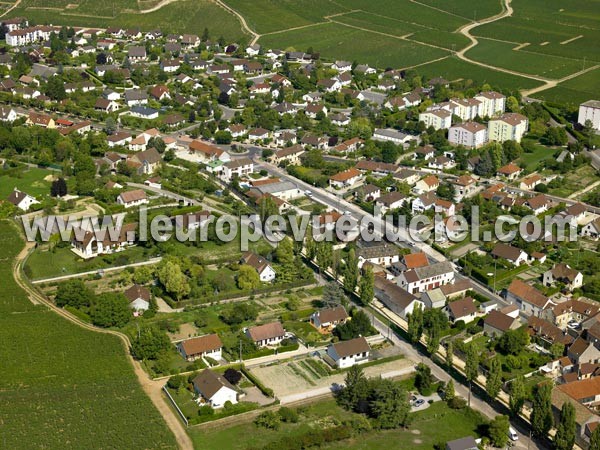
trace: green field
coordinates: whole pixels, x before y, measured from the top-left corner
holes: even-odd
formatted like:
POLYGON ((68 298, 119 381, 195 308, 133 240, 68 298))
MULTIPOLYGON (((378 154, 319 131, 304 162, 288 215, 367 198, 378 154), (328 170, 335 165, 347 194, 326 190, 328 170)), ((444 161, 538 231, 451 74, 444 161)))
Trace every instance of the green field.
POLYGON ((455 57, 450 57, 439 61, 420 66, 415 69, 421 74, 430 77, 435 77, 440 76, 449 80, 466 79, 470 79, 482 84, 487 83, 498 89, 523 89, 532 88, 540 85, 543 83, 534 80, 502 72, 499 72, 483 67, 463 61, 455 57))
POLYGON ((31 168, 24 170, 15 176, 2 175, 0 170, 0 199, 5 200, 15 187, 32 196, 47 195, 50 193, 50 182, 44 180, 48 175, 61 173, 37 168, 31 168))
MULTIPOLYGON (((25 16, 37 23, 51 23, 55 25, 68 25, 94 27, 103 27, 118 26, 131 28, 138 27, 143 31, 159 28, 165 33, 180 33, 187 32, 201 35, 206 26, 214 40, 223 35, 228 40, 238 40, 244 37, 239 21, 231 14, 209 0, 178 0, 161 8, 157 11, 145 14, 135 13, 138 9, 135 0, 100 2, 89 0, 85 1, 76 9, 63 9, 59 11, 43 9, 30 9, 34 7, 54 5, 57 3, 52 0, 46 0, 42 2, 31 0, 23 0, 19 7, 11 11, 8 17, 25 16)), ((77 2, 69 0, 61 0, 60 4, 77 2)), ((147 6, 152 6, 152 2, 143 2, 147 6)))
POLYGON ((569 57, 553 56, 536 52, 531 49, 527 46, 519 50, 513 50, 518 44, 485 39, 480 39, 479 44, 467 52, 466 56, 473 60, 508 69, 512 69, 522 73, 542 76, 546 78, 559 79, 581 70, 583 66, 583 59, 576 59, 576 54, 569 57))
POLYGON ((0 287, 0 357, 2 364, 2 376, 0 380, 0 422, 2 426, 1 447, 9 449, 58 448, 176 448, 175 440, 150 401, 142 391, 130 365, 127 361, 124 348, 116 337, 83 330, 60 317, 43 306, 34 306, 13 279, 11 271, 13 259, 23 246, 15 227, 3 220, 0 224, 0 245, 3 250, 2 281, 0 287))
MULTIPOLYGON (((342 441, 319 447, 333 449, 373 450, 388 447, 393 443, 393 448, 404 449, 432 449, 436 444, 470 435, 477 437, 477 429, 482 420, 478 414, 468 410, 451 410, 442 402, 436 402, 428 408, 413 415, 414 419, 408 429, 384 430, 375 430, 362 434, 356 438, 342 441)), ((264 446, 281 438, 300 436, 314 428, 322 429, 325 424, 349 418, 353 414, 341 409, 332 399, 304 406, 300 421, 296 424, 284 424, 277 430, 258 429, 253 423, 241 424, 223 429, 204 429, 190 428, 189 432, 197 448, 205 450, 242 449, 264 446)))
POLYGON ((347 27, 337 24, 329 23, 292 31, 266 36, 260 39, 260 43, 268 47, 274 47, 304 51, 311 46, 325 58, 355 60, 378 67, 405 67, 426 62, 447 55, 446 51, 407 41, 370 32, 347 27))
POLYGON ((533 97, 552 102, 563 103, 577 108, 579 104, 588 100, 598 98, 600 90, 600 68, 590 71, 566 81, 551 89, 546 90, 533 95, 533 97))

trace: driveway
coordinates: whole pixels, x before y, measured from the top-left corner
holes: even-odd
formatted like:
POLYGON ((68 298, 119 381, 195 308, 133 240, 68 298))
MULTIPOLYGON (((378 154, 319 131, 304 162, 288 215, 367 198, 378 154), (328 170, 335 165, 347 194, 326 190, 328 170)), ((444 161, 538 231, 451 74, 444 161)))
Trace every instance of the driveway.
POLYGON ((421 411, 427 409, 430 405, 429 401, 431 400, 433 402, 441 401, 441 397, 437 393, 433 393, 432 395, 427 396, 423 396, 417 393, 414 393, 415 400, 411 402, 411 412, 421 411), (414 406, 416 402, 420 401, 421 400, 424 402, 418 406, 414 406))

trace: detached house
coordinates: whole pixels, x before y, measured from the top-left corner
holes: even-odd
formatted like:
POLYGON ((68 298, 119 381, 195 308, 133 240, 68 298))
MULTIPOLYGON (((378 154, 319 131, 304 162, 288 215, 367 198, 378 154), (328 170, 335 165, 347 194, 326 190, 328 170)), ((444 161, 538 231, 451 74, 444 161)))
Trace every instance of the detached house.
POLYGON ((477 308, 474 301, 472 297, 465 297, 465 298, 448 303, 445 311, 449 319, 452 323, 456 323, 458 321, 462 321, 465 323, 469 323, 477 318, 477 308))
POLYGON ((454 198, 456 201, 460 201, 464 198, 470 196, 476 190, 477 184, 475 179, 469 175, 462 175, 452 182, 452 184, 454 187, 454 198))
POLYGON ((534 174, 523 179, 518 187, 523 190, 532 190, 544 180, 539 176, 540 175, 534 174))
POLYGON ((327 349, 327 354, 333 361, 336 367, 341 369, 346 368, 369 361, 370 347, 364 336, 346 341, 342 341, 329 345, 327 349))
POLYGON ((137 227, 137 223, 124 224, 118 231, 118 233, 113 233, 109 230, 105 233, 96 235, 96 233, 78 228, 73 230, 73 236, 71 242, 71 250, 80 257, 86 259, 92 258, 102 254, 110 254, 122 251, 130 246, 135 245, 135 231, 137 227))
POLYGON ((285 336, 285 330, 279 321, 266 324, 247 328, 245 334, 259 347, 279 345, 285 336))
POLYGON ((407 271, 399 275, 396 279, 397 284, 404 289, 413 294, 425 292, 447 284, 453 283, 455 278, 455 274, 450 262, 444 261, 413 269, 407 271))
POLYGON ((399 261, 400 257, 398 247, 392 244, 378 243, 370 243, 360 248, 357 250, 358 266, 361 269, 366 262, 382 266, 388 266, 399 261))
POLYGON ((389 211, 400 208, 408 201, 408 197, 398 191, 394 191, 383 195, 376 199, 376 206, 380 208, 380 212, 383 216, 389 211))
POLYGON ((484 332, 491 337, 501 337, 506 331, 517 329, 520 323, 518 319, 505 314, 497 310, 492 310, 484 320, 484 332))
POLYGON ((8 202, 11 203, 18 208, 23 211, 28 211, 31 206, 35 204, 41 203, 33 197, 15 188, 10 194, 7 199, 8 202))
POLYGON ((136 313, 146 311, 150 308, 151 293, 146 287, 136 284, 135 284, 124 292, 125 297, 129 300, 129 307, 133 309, 136 313))
POLYGON ((363 176, 359 170, 355 168, 351 168, 347 170, 339 173, 330 177, 329 182, 329 186, 336 188, 343 188, 353 186, 361 180, 363 176))
POLYGON ((497 243, 494 247, 491 253, 493 257, 498 258, 502 258, 507 260, 517 267, 524 263, 527 264, 528 260, 528 254, 524 251, 517 247, 512 246, 502 243, 497 243))
POLYGON ((437 190, 439 186, 439 180, 435 175, 430 175, 417 182, 413 188, 413 192, 418 195, 437 190))
POLYGON ((225 181, 229 182, 235 177, 241 177, 253 173, 254 169, 254 164, 252 160, 248 158, 242 158, 226 162, 223 166, 223 170, 221 178, 225 181))
POLYGON ((252 267, 256 270, 259 275, 260 281, 265 282, 270 282, 274 280, 276 276, 276 273, 268 261, 263 257, 251 252, 247 252, 242 256, 241 263, 246 264, 252 267))
POLYGON ((139 189, 130 191, 120 193, 116 200, 118 204, 122 205, 126 208, 134 207, 149 203, 145 191, 139 189))
POLYGON ((193 380, 194 391, 201 397, 203 403, 210 405, 212 408, 217 409, 224 407, 227 402, 234 404, 238 403, 237 398, 237 392, 233 386, 225 379, 223 375, 216 373, 209 369, 206 369, 193 380))
POLYGON ((539 291, 532 286, 518 279, 513 279, 505 294, 507 299, 508 300, 515 303, 524 314, 540 317, 546 309, 551 308, 556 305, 539 291))
POLYGON ((569 265, 562 263, 554 264, 554 267, 543 274, 543 284, 546 286, 551 286, 557 282, 563 283, 568 290, 572 291, 581 287, 583 283, 583 273, 573 269, 569 265))
POLYGON ((600 236, 600 218, 597 218, 583 227, 581 233, 582 236, 591 238, 592 239, 598 239, 600 236))
POLYGON ((424 307, 423 302, 411 293, 385 278, 376 276, 375 279, 375 297, 394 313, 403 318, 406 319, 408 315, 413 313, 415 307, 424 307))
POLYGON ((278 150, 272 155, 271 160, 272 164, 278 165, 284 162, 291 165, 296 165, 300 164, 300 157, 304 152, 304 148, 299 144, 293 146, 284 148, 280 150, 278 150))
POLYGON ((178 343, 177 348, 182 357, 188 361, 193 361, 205 357, 209 357, 217 361, 222 359, 221 350, 222 352, 222 342, 217 334, 212 334, 184 340, 178 343))
POLYGON ((318 329, 334 329, 337 325, 345 323, 349 317, 344 307, 342 306, 336 306, 336 307, 324 309, 314 312, 311 316, 310 320, 313 325, 318 329))
POLYGON ((519 177, 523 170, 518 166, 513 163, 510 163, 501 167, 497 170, 497 175, 504 177, 511 181, 516 179, 519 177))

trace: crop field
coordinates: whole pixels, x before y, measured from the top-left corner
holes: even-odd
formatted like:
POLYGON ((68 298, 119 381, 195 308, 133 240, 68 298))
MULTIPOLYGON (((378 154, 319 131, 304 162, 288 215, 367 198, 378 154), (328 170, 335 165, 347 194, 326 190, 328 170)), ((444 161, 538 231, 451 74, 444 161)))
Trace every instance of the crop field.
POLYGON ((597 25, 600 18, 600 2, 596 0, 573 0, 569 2, 558 0, 514 0, 511 4, 515 12, 512 17, 478 27, 473 30, 474 35, 504 40, 516 41, 520 43, 530 43, 529 50, 552 55, 572 57, 575 52, 579 58, 585 57, 590 61, 600 62, 600 52, 597 44, 600 39, 600 30, 597 25))
POLYGON ((529 89, 543 84, 535 80, 513 75, 508 73, 500 72, 463 61, 455 57, 449 57, 442 60, 420 66, 415 69, 421 74, 431 77, 441 76, 449 80, 464 79, 469 79, 482 83, 487 83, 499 89, 529 89))
POLYGON ((537 75, 553 79, 559 79, 581 70, 583 66, 583 60, 576 59, 573 54, 571 57, 553 56, 532 51, 527 46, 519 50, 513 50, 519 44, 486 39, 480 39, 479 44, 465 54, 471 59, 507 69, 517 70, 516 71, 533 75, 537 75))
POLYGON ((273 35, 267 35, 258 42, 266 46, 304 51, 311 46, 324 57, 335 59, 346 59, 359 61, 379 67, 406 67, 426 62, 447 55, 446 51, 391 37, 330 23, 273 35))
MULTIPOLYGON (((238 40, 245 36, 241 29, 239 21, 231 14, 209 0, 178 0, 164 6, 157 11, 145 14, 137 13, 138 9, 134 0, 101 2, 90 0, 83 3, 76 9, 49 10, 45 9, 33 9, 34 0, 23 0, 19 7, 11 11, 8 17, 25 16, 39 24, 50 22, 55 25, 67 25, 89 27, 108 27, 112 26, 135 27, 148 31, 159 27, 164 33, 181 33, 186 32, 201 35, 206 26, 209 30, 211 37, 215 39, 222 36, 230 40, 238 40), (105 3, 115 5, 114 9, 105 7, 105 3)), ((56 2, 52 0, 43 0, 47 6, 55 7, 56 2)), ((75 3, 72 1, 60 0, 64 3, 75 3)))
POLYGON ((2 376, 0 380, 0 421, 2 425, 2 448, 18 449, 43 448, 147 448, 150 442, 154 448, 168 449, 176 448, 175 440, 150 401, 143 392, 125 356, 125 350, 116 337, 86 331, 66 321, 45 307, 32 305, 12 277, 12 261, 23 246, 15 227, 3 220, 0 224, 0 246, 3 250, 0 272, 3 280, 0 287, 0 357, 2 364, 2 376))
POLYGON ((22 2, 27 8, 34 9, 41 9, 47 11, 58 10, 66 14, 83 15, 91 15, 103 17, 114 17, 116 13, 125 10, 136 12, 139 10, 137 0, 107 0, 100 2, 93 0, 26 0, 22 2))
POLYGON ((475 20, 479 18, 489 17, 498 14, 502 11, 502 2, 498 0, 479 0, 475 3, 471 0, 454 0, 450 2, 443 0, 419 0, 419 3, 430 7, 439 9, 451 14, 462 17, 468 20, 475 20))
POLYGON ((566 81, 551 89, 543 91, 533 95, 534 97, 548 101, 570 105, 574 107, 587 100, 597 98, 600 91, 600 68, 590 71, 566 81))

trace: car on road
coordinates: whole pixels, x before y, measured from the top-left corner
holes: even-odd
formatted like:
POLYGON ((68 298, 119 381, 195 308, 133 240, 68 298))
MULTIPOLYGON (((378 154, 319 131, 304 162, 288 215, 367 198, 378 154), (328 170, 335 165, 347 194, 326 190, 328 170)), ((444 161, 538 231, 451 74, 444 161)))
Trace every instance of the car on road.
POLYGON ((513 441, 517 441, 519 439, 518 435, 516 431, 513 427, 509 427, 509 431, 508 434, 509 438, 513 441))
POLYGON ((313 195, 312 191, 308 190, 307 190, 304 192, 307 197, 312 197, 313 195))

